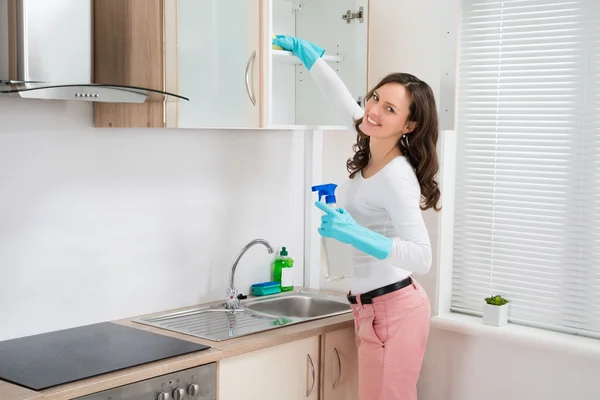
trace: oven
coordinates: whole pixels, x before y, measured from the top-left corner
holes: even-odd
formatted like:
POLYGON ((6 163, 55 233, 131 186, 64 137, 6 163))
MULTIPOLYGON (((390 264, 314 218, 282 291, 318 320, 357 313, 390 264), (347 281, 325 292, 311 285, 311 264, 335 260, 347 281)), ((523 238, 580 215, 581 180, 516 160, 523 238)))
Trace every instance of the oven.
POLYGON ((215 362, 188 369, 136 382, 76 398, 76 400, 216 400, 217 374, 217 367, 215 362))

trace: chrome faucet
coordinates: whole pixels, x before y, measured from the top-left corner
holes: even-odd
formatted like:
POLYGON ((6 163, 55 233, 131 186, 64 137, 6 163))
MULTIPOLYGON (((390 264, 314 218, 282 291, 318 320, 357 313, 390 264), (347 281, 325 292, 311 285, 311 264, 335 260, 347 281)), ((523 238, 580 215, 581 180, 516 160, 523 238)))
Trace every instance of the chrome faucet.
POLYGON ((245 253, 248 249, 257 244, 261 244, 265 246, 269 254, 273 254, 274 251, 270 244, 265 240, 261 239, 255 239, 244 246, 244 248, 239 252, 234 261, 231 269, 229 287, 227 290, 226 309, 238 309, 239 305, 238 292, 234 285, 234 279, 237 266, 241 258, 245 253))

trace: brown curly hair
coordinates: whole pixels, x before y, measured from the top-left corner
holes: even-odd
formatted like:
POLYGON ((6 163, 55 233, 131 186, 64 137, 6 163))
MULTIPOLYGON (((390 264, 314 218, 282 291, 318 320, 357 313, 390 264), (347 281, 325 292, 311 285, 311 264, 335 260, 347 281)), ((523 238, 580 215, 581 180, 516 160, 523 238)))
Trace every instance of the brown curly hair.
MULTIPOLYGON (((369 92, 364 101, 369 100, 377 89, 388 83, 398 83, 405 87, 411 99, 409 110, 408 121, 417 123, 414 131, 401 137, 397 144, 401 152, 408 160, 415 171, 420 186, 422 199, 421 206, 422 211, 433 207, 437 212, 442 208, 437 206, 440 197, 440 190, 436 177, 439 167, 437 152, 437 145, 439 129, 436 101, 432 90, 428 84, 412 75, 405 73, 392 73, 384 78, 369 92)), ((353 148, 355 155, 347 161, 347 168, 352 178, 367 166, 371 157, 369 144, 371 139, 359 129, 363 118, 356 120, 354 125, 357 132, 357 141, 353 148)))

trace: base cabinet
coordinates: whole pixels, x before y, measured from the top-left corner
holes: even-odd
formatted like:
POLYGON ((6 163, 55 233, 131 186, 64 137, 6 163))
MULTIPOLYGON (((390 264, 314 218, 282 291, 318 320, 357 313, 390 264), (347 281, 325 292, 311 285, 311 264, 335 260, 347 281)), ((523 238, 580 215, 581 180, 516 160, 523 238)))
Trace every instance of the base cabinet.
POLYGON ((247 399, 278 400, 282 399, 291 400, 319 400, 320 352, 320 340, 317 336, 286 344, 248 353, 220 361, 219 371, 218 400, 234 400, 247 399))
POLYGON ((323 336, 324 343, 323 350, 323 394, 322 399, 327 400, 359 400, 358 393, 358 354, 355 342, 355 336, 353 327, 328 333, 323 336))
POLYGON ((353 327, 293 342, 224 359, 219 362, 218 385, 218 400, 260 399, 265 400, 358 400, 358 375, 357 350, 355 344, 353 327))

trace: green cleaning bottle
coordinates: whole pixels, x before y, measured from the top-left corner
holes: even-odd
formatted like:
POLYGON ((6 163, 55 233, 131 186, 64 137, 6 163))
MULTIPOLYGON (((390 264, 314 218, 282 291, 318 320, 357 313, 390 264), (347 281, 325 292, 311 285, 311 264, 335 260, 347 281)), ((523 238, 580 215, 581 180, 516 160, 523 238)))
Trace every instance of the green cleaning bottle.
POLYGON ((279 256, 275 259, 273 269, 273 280, 280 283, 280 287, 282 292, 289 291, 293 290, 293 259, 289 258, 288 253, 285 245, 281 250, 279 256))

